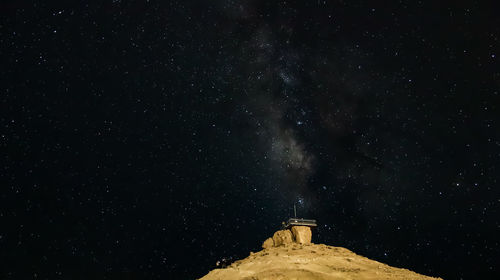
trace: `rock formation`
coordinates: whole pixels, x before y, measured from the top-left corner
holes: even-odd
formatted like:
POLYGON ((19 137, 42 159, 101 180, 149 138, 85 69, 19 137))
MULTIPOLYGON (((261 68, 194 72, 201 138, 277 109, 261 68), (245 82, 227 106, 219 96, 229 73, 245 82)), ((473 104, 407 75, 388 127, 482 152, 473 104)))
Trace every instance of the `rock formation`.
POLYGON ((377 279, 402 280, 421 280, 442 279, 421 275, 406 269, 396 268, 387 265, 358 255, 344 248, 311 243, 311 231, 309 227, 296 226, 291 229, 277 231, 272 238, 268 238, 261 246, 265 249, 256 253, 251 253, 249 257, 235 262, 223 269, 215 269, 199 280, 263 280, 286 279, 321 280, 356 279, 360 280, 377 279))
POLYGON ((310 227, 304 226, 293 226, 290 230, 286 229, 284 230, 280 230, 274 233, 273 237, 266 239, 261 247, 265 249, 273 247, 277 247, 293 243, 306 244, 310 244, 312 235, 310 227))
POLYGON ((311 242, 312 235, 311 228, 306 226, 293 226, 291 229, 292 234, 296 243, 303 244, 310 244, 311 242))
POLYGON ((263 249, 267 249, 273 247, 274 245, 274 243, 273 238, 269 238, 267 239, 263 242, 262 247, 263 249))
POLYGON ((282 230, 275 232, 272 238, 273 240, 274 246, 278 247, 278 246, 290 244, 293 242, 293 238, 292 234, 290 230, 282 230))
POLYGON ((251 254, 247 258, 235 262, 223 269, 215 269, 199 280, 281 280, 290 279, 313 280, 336 280, 345 279, 368 280, 432 280, 441 279, 421 275, 406 269, 396 268, 358 255, 344 248, 328 246, 321 244, 304 244, 292 243, 285 246, 273 247, 251 254))

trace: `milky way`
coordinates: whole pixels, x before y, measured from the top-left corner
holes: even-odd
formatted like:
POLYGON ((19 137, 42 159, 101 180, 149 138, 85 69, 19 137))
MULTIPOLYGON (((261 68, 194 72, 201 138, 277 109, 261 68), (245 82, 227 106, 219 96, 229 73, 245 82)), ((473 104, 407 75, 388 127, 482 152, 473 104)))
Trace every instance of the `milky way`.
MULTIPOLYGON (((278 184, 274 187, 290 205, 308 194, 308 179, 314 172, 314 154, 308 150, 303 142, 297 134, 296 128, 304 124, 307 117, 304 109, 296 106, 300 101, 295 95, 294 91, 300 84, 300 79, 296 76, 301 67, 301 61, 296 52, 289 47, 287 41, 279 41, 275 30, 265 23, 256 28, 238 55, 252 58, 241 63, 243 85, 246 98, 242 99, 243 104, 250 104, 249 110, 253 111, 249 116, 249 121, 253 122, 253 128, 260 141, 262 157, 266 160, 269 167, 275 175, 279 177, 278 184)), ((278 33, 287 33, 283 31, 278 30, 278 33)))

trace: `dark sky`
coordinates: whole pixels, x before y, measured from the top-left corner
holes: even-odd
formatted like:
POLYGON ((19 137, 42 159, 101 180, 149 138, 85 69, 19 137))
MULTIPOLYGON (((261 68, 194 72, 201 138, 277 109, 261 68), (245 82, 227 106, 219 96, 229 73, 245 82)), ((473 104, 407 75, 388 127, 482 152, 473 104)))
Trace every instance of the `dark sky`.
POLYGON ((0 156, 0 279, 193 279, 205 275, 221 259, 237 260, 260 248, 261 242, 272 234, 291 213, 295 202, 300 217, 318 219, 319 226, 313 233, 313 242, 345 247, 357 253, 388 264, 447 279, 494 279, 500 272, 500 128, 500 19, 495 1, 265 1, 240 0, 192 1, 94 1, 90 4, 65 2, 8 0, 0 2, 0 156))

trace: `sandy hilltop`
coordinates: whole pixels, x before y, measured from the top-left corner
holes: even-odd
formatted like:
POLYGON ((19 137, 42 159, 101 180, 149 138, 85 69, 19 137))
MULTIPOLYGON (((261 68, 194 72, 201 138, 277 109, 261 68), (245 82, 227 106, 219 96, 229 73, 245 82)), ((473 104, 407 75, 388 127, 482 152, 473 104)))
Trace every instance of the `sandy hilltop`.
POLYGON ((440 279, 421 275, 406 269, 396 268, 358 255, 344 248, 311 243, 311 232, 309 227, 292 227, 291 230, 281 230, 275 233, 273 237, 266 240, 261 247, 265 249, 256 253, 252 253, 246 258, 235 262, 223 269, 214 269, 200 280, 238 279, 251 280, 300 279, 320 280, 347 279, 405 279, 409 280, 440 279))

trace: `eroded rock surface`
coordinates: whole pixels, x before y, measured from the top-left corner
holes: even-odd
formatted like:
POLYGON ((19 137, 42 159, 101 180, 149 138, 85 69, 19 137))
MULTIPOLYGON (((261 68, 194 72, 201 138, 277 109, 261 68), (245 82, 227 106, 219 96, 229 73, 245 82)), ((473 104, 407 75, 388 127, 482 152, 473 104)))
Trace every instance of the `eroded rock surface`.
POLYGON ((293 226, 291 229, 292 234, 295 242, 301 244, 310 244, 311 242, 312 235, 311 228, 306 226, 293 226))
POLYGON ((304 244, 292 243, 285 246, 273 247, 252 254, 243 260, 239 260, 224 269, 214 269, 200 280, 283 280, 290 279, 313 280, 339 280, 343 279, 370 280, 435 280, 441 278, 434 278, 415 273, 406 269, 396 268, 358 255, 344 248, 327 246, 322 244, 304 244))
POLYGON ((267 239, 263 242, 262 247, 264 249, 270 248, 274 246, 274 243, 273 238, 269 238, 267 239))
POLYGON ((293 238, 292 234, 290 230, 280 230, 276 232, 275 232, 272 238, 274 243, 275 248, 276 247, 293 243, 293 238))

